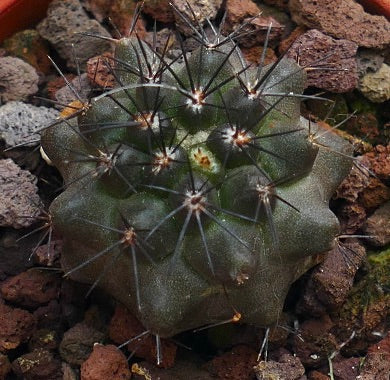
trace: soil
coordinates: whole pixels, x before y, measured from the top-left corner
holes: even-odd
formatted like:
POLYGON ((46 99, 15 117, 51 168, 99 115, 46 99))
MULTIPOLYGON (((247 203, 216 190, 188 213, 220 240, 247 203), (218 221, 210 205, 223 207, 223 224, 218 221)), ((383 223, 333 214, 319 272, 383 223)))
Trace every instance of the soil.
MULTIPOLYGON (((11 147, 2 134, 6 131, 21 136, 21 131, 1 117, 2 107, 11 104, 17 113, 20 100, 31 105, 58 109, 75 99, 65 84, 71 80, 75 87, 82 82, 82 93, 85 97, 113 86, 115 81, 103 61, 112 54, 107 43, 93 44, 93 39, 88 42, 88 51, 82 54, 81 71, 85 73, 80 80, 70 45, 77 42, 72 30, 64 28, 68 21, 61 19, 56 26, 55 17, 72 18, 68 23, 82 33, 82 24, 86 19, 98 35, 103 28, 105 37, 117 38, 119 33, 127 33, 136 13, 136 3, 132 0, 67 0, 63 2, 54 0, 50 17, 28 31, 16 34, 0 44, 0 132, 0 256, 0 380, 33 379, 101 380, 106 379, 280 379, 385 380, 390 378, 390 214, 390 127, 390 94, 385 83, 377 89, 380 101, 369 101, 359 89, 362 78, 383 65, 390 64, 390 33, 389 10, 362 8, 368 1, 343 0, 341 9, 337 0, 326 0, 324 8, 318 2, 306 0, 282 1, 207 1, 208 7, 201 7, 202 1, 190 1, 205 21, 208 16, 218 25, 226 11, 226 34, 246 20, 249 32, 238 40, 244 55, 254 66, 260 62, 269 22, 274 24, 265 56, 265 64, 275 62, 283 53, 309 66, 326 55, 325 63, 335 70, 308 70, 307 94, 317 94, 334 99, 340 112, 303 102, 302 114, 330 127, 340 124, 340 133, 355 145, 355 167, 333 196, 331 208, 340 220, 342 231, 335 249, 319 256, 318 265, 293 284, 278 325, 262 329, 236 324, 227 324, 193 333, 187 332, 161 342, 162 354, 158 364, 155 339, 122 305, 96 289, 86 298, 89 287, 63 278, 60 263, 62 240, 52 229, 47 207, 61 190, 62 181, 57 171, 39 155, 39 141, 11 147), (48 51, 64 77, 45 58, 48 51), (26 65, 30 66, 21 76, 14 73, 26 65), (363 50, 368 58, 364 61, 358 59, 363 50), (314 26, 314 14, 323 19, 314 26), (359 31, 364 21, 368 31, 359 31), (352 122, 340 123, 347 115, 352 122)), ((147 0, 137 22, 136 30, 146 40, 153 41, 153 17, 157 17, 157 36, 168 35, 167 31, 177 26, 186 46, 191 46, 190 29, 173 11, 168 1, 147 0)), ((173 57, 179 46, 173 34, 170 47, 173 57)), ((186 9, 185 1, 175 0, 177 8, 186 9)))

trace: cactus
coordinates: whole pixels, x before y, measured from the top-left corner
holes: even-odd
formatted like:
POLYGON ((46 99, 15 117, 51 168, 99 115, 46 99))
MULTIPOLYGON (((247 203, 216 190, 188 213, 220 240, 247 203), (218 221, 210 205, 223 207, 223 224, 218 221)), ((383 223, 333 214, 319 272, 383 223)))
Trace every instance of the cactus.
POLYGON ((351 168, 351 146, 330 130, 325 130, 300 116, 300 103, 304 98, 305 70, 294 61, 282 56, 276 63, 255 68, 245 62, 234 40, 235 34, 225 37, 217 30, 211 38, 193 27, 199 45, 191 54, 186 52, 181 41, 182 54, 173 60, 167 57, 167 44, 160 52, 136 36, 124 37, 115 41, 115 57, 107 62, 118 85, 87 102, 74 101, 63 113, 61 120, 43 131, 42 148, 64 178, 65 190, 51 203, 50 212, 55 230, 64 237, 62 265, 67 277, 105 290, 129 308, 150 332, 159 337, 169 337, 182 331, 228 320, 268 327, 277 321, 291 283, 311 267, 314 255, 332 248, 339 233, 339 222, 329 208, 329 198, 351 168))

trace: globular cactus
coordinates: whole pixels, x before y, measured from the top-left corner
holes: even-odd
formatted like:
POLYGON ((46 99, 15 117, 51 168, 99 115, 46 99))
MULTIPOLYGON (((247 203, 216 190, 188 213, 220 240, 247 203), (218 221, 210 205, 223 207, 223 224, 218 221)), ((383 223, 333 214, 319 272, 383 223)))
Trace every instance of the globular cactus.
POLYGON ((283 57, 273 64, 254 68, 246 63, 233 39, 234 35, 227 37, 218 32, 211 38, 198 31, 194 35, 199 45, 190 55, 184 51, 176 59, 167 59, 167 44, 160 52, 136 36, 118 39, 115 44, 115 57, 107 63, 116 79, 117 87, 98 96, 87 103, 75 102, 69 106, 60 122, 46 129, 42 137, 42 148, 64 177, 65 191, 55 199, 50 208, 55 230, 63 236, 62 267, 69 277, 104 289, 129 308, 150 332, 159 337, 169 337, 182 331, 231 319, 266 327, 277 321, 290 285, 313 265, 312 255, 331 249, 339 232, 338 220, 329 208, 329 198, 351 168, 351 147, 330 130, 324 130, 300 116, 300 104, 304 97, 305 70, 294 61, 283 57))

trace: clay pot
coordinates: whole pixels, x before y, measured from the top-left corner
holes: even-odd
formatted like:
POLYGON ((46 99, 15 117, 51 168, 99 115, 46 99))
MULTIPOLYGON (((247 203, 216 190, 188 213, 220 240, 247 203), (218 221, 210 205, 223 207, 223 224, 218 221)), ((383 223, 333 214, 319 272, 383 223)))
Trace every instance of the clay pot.
POLYGON ((390 20, 390 1, 388 0, 359 0, 359 4, 360 2, 366 10, 375 14, 382 15, 386 17, 386 18, 390 20))
POLYGON ((6 38, 16 32, 27 28, 35 24, 46 15, 47 7, 51 0, 0 0, 0 43, 6 38))

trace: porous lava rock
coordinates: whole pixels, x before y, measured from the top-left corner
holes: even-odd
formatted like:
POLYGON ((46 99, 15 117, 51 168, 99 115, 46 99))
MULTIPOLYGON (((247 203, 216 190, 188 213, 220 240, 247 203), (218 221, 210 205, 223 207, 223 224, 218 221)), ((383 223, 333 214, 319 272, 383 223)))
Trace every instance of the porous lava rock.
POLYGON ((388 333, 381 341, 370 346, 364 361, 359 375, 355 380, 386 380, 389 378, 390 368, 390 336, 388 333))
POLYGON ((38 87, 39 77, 34 67, 21 59, 16 57, 7 56, 5 57, 0 57, 0 104, 3 102, 7 102, 13 100, 24 100, 38 91, 38 87))
POLYGON ((366 98, 375 103, 381 103, 386 101, 390 99, 390 66, 384 63, 377 72, 367 74, 360 80, 359 85, 359 89, 366 98))
POLYGON ((109 52, 105 53, 95 57, 90 58, 87 63, 87 75, 90 82, 94 85, 100 86, 102 88, 109 89, 114 87, 115 81, 111 68, 113 60, 112 59, 113 55, 109 52))
MULTIPOLYGON (((156 342, 154 338, 151 334, 145 334, 145 329, 137 319, 122 305, 118 304, 109 325, 109 336, 111 340, 120 345, 130 340, 126 347, 131 351, 136 350, 137 356, 146 359, 148 362, 156 364, 157 360, 156 342)), ((172 342, 163 338, 161 341, 161 352, 163 352, 162 361, 158 366, 164 368, 170 368, 174 366, 176 355, 177 346, 172 342)))
MULTIPOLYGON (((358 357, 354 357, 346 358, 338 354, 332 361, 332 367, 333 375, 335 380, 356 380, 359 373, 359 369, 361 364, 362 358, 358 357)), ((325 365, 324 369, 324 373, 329 373, 329 367, 325 365)))
POLYGON ((372 151, 365 154, 364 159, 368 161, 371 169, 375 174, 378 178, 384 181, 388 181, 390 178, 390 144, 386 145, 388 146, 382 145, 377 145, 372 151))
POLYGON ((0 352, 6 352, 15 349, 22 343, 26 342, 32 335, 35 329, 36 321, 32 314, 25 310, 8 306, 0 302, 0 352))
POLYGON ((385 48, 390 42, 390 23, 385 17, 372 15, 365 12, 360 4, 352 0, 289 0, 289 7, 293 21, 300 25, 305 25, 310 28, 316 28, 327 34, 340 39, 346 39, 354 42, 363 47, 376 48, 385 48))
POLYGON ((388 329, 388 318, 390 310, 390 295, 385 290, 388 282, 390 270, 390 249, 377 253, 367 255, 367 268, 370 268, 364 275, 357 278, 347 300, 337 312, 332 313, 332 319, 334 324, 333 333, 343 342, 350 340, 348 344, 343 350, 344 354, 355 355, 367 349, 370 344, 378 340, 378 336, 382 334, 386 334, 388 329), (352 340, 350 339, 352 332, 355 332, 352 340))
MULTIPOLYGON (((265 47, 256 45, 248 48, 243 47, 241 50, 245 58, 248 62, 253 64, 258 65, 260 64, 261 58, 265 47)), ((277 57, 273 49, 272 49, 268 47, 266 50, 264 58, 264 64, 268 65, 269 64, 275 62, 277 59, 277 57)))
POLYGON ((305 373, 305 369, 302 364, 298 357, 294 356, 287 352, 281 354, 277 361, 273 360, 259 362, 254 368, 255 373, 258 380, 283 379, 296 380, 300 379, 305 373))
POLYGON ((346 234, 353 234, 359 230, 364 224, 366 220, 367 214, 365 208, 357 202, 351 203, 346 202, 342 205, 339 210, 339 217, 342 231, 346 234))
POLYGON ((17 145, 29 146, 36 145, 40 138, 38 130, 53 122, 58 117, 59 113, 55 109, 42 106, 36 106, 18 101, 11 101, 0 107, 0 139, 5 141, 6 147, 14 147, 17 145))
POLYGON ((50 351, 56 350, 59 344, 58 333, 57 331, 47 329, 43 328, 44 329, 37 329, 33 334, 28 343, 29 350, 32 351, 35 349, 44 349, 50 351))
POLYGON ((148 15, 154 19, 163 23, 170 23, 175 21, 174 13, 170 5, 169 6, 170 0, 145 0, 143 8, 143 12, 148 15))
MULTIPOLYGON (((123 35, 127 35, 131 26, 134 21, 135 11, 137 6, 137 2, 133 0, 123 0, 119 1, 105 0, 81 0, 82 4, 87 11, 91 12, 96 19, 101 23, 105 21, 112 25, 114 30, 113 34, 118 32, 123 35)), ((143 36, 146 31, 145 28, 145 24, 141 17, 138 17, 137 22, 135 26, 135 30, 139 35, 143 36)))
POLYGON ((313 368, 317 368, 327 363, 329 356, 338 348, 338 343, 335 336, 331 331, 333 326, 333 323, 328 315, 323 315, 321 318, 317 319, 306 320, 300 327, 299 334, 293 337, 293 351, 300 359, 303 365, 313 368))
POLYGON ((33 253, 32 257, 37 264, 47 267, 51 267, 58 263, 62 249, 62 240, 51 240, 51 242, 46 244, 40 245, 33 253))
POLYGON ((25 380, 62 380, 61 362, 53 356, 53 355, 50 351, 42 349, 37 349, 21 356, 12 362, 12 367, 13 371, 19 378, 23 378, 25 380))
POLYGON ((244 33, 244 36, 236 40, 244 47, 250 47, 264 43, 269 26, 272 26, 269 37, 269 42, 273 43, 280 38, 284 30, 284 26, 271 16, 265 16, 261 15, 261 10, 252 0, 241 0, 237 1, 233 0, 226 0, 226 21, 224 27, 225 33, 230 33, 242 27, 239 34, 244 33), (243 28, 242 25, 246 23, 248 24, 243 28))
POLYGON ((87 101, 92 91, 92 87, 87 73, 84 73, 74 78, 70 82, 70 86, 66 84, 55 92, 55 99, 60 103, 57 108, 62 108, 66 105, 72 102, 75 98, 75 91, 79 97, 83 101, 87 101))
POLYGON ((36 185, 37 180, 36 177, 26 170, 23 170, 10 159, 0 160, 0 227, 10 226, 14 228, 21 228, 30 226, 34 223, 41 212, 40 206, 41 202, 37 193, 38 189, 36 185))
POLYGON ((36 27, 42 37, 51 43, 62 58, 65 59, 69 68, 76 68, 75 57, 82 67, 84 66, 88 59, 106 51, 110 50, 110 43, 102 39, 94 39, 91 44, 91 37, 83 36, 82 33, 90 33, 111 38, 110 34, 95 20, 89 18, 78 0, 69 0, 65 1, 59 0, 55 0, 51 2, 47 12, 47 17, 36 27))
POLYGON ((346 241, 338 241, 335 248, 327 254, 325 260, 314 269, 311 273, 301 299, 297 306, 298 312, 316 316, 325 315, 325 311, 336 310, 344 303, 352 287, 355 274, 365 256, 365 248, 355 240, 349 239, 346 241))
POLYGON ((6 379, 7 374, 11 371, 11 365, 7 356, 3 354, 0 353, 0 379, 2 380, 6 379))
POLYGON ((258 353, 253 349, 244 345, 236 346, 230 351, 216 357, 207 364, 208 370, 215 376, 220 379, 229 379, 233 380, 252 379, 254 371, 253 368, 256 364, 258 353))
POLYGON ((359 78, 360 78, 369 73, 376 72, 378 71, 384 62, 384 55, 375 50, 371 49, 364 48, 360 48, 357 53, 357 62, 359 78))
POLYGON ((210 0, 206 1, 202 0, 192 0, 188 1, 184 0, 172 0, 171 2, 174 7, 177 11, 174 12, 175 24, 177 29, 182 33, 186 35, 193 35, 193 29, 183 20, 183 16, 193 23, 195 21, 193 14, 195 15, 197 23, 202 24, 206 23, 206 19, 212 20, 215 18, 222 3, 222 0, 210 0))
POLYGON ((368 241, 376 246, 383 246, 387 245, 390 241, 390 200, 376 210, 367 220, 365 224, 364 229, 365 234, 371 237, 368 241))
POLYGON ((104 334, 88 325, 82 322, 77 324, 65 332, 59 348, 60 354, 63 359, 70 364, 75 365, 81 365, 88 357, 92 351, 94 344, 103 340, 104 334))
POLYGON ((31 269, 9 278, 1 284, 0 291, 1 295, 5 300, 26 308, 34 308, 45 304, 54 299, 58 298, 60 289, 60 278, 58 274, 34 269, 31 269))
POLYGON ((315 29, 311 29, 297 38, 287 53, 288 57, 297 59, 300 65, 307 68, 307 86, 311 86, 338 93, 352 91, 358 84, 357 66, 355 58, 358 46, 356 43, 343 39, 336 40, 315 29))
POLYGON ((124 354, 114 345, 109 345, 105 346, 100 344, 95 344, 92 352, 88 359, 81 364, 81 380, 104 380, 108 379, 113 380, 127 380, 131 378, 131 374, 127 360, 124 354))

